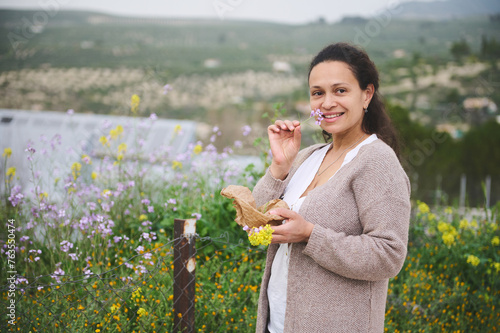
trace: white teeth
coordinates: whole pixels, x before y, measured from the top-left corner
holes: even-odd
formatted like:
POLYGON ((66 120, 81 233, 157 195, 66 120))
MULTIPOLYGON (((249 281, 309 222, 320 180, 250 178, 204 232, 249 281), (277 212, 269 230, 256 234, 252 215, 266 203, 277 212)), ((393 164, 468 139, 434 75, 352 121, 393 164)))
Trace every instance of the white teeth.
POLYGON ((340 114, 328 115, 326 115, 323 117, 329 119, 338 117, 344 114, 342 113, 338 113, 340 114))

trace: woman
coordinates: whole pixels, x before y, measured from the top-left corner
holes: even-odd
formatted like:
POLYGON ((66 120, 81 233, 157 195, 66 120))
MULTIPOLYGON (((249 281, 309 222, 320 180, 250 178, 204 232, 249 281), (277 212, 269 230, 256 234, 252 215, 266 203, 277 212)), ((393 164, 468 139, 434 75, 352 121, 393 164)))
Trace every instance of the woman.
POLYGON ((326 47, 312 60, 309 73, 310 102, 312 110, 319 110, 323 118, 320 123, 323 133, 331 137, 332 143, 315 145, 300 151, 301 127, 299 121, 279 120, 267 128, 273 159, 269 169, 252 191, 258 205, 279 197, 288 203, 290 209, 277 209, 269 213, 283 217, 284 223, 274 228, 273 241, 268 250, 266 266, 260 292, 257 326, 257 332, 294 332, 298 333, 343 332, 383 332, 388 279, 398 274, 405 260, 410 214, 410 183, 399 162, 396 135, 378 95, 379 82, 377 70, 365 52, 345 43, 338 43, 326 47))

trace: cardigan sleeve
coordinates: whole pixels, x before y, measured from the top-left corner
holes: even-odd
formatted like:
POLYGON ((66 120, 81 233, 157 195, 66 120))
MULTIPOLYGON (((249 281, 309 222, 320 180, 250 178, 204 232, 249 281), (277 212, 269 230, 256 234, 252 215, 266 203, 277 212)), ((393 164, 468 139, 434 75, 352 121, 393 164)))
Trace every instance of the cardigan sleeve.
POLYGON ((279 198, 284 191, 290 179, 289 174, 284 180, 280 180, 273 177, 268 168, 264 175, 258 182, 255 186, 252 192, 255 200, 258 207, 273 199, 279 198))
POLYGON ((353 207, 357 212, 362 231, 360 235, 348 235, 316 224, 303 252, 317 262, 322 267, 344 277, 361 280, 375 281, 393 277, 398 274, 403 265, 406 256, 411 205, 410 200, 410 182, 395 155, 391 150, 390 154, 372 154, 371 158, 360 167, 351 181, 351 189, 357 207, 353 207))

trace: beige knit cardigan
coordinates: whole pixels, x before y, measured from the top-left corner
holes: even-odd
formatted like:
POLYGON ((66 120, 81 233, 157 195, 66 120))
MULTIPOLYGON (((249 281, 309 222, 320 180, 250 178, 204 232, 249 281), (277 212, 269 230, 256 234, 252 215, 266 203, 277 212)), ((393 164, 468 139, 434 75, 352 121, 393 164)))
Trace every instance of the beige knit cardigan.
MULTIPOLYGON (((393 150, 380 139, 362 146, 354 159, 339 170, 335 176, 326 183, 309 192, 299 212, 302 217, 315 225, 307 243, 297 243, 293 245, 289 263, 285 324, 284 333, 383 332, 388 283, 388 279, 397 275, 405 261, 410 214, 410 183, 393 150)), ((322 148, 325 144, 318 144, 302 150, 298 155, 287 178, 283 181, 274 179, 268 170, 255 187, 253 193, 258 205, 281 196, 299 165, 315 150, 322 148)), ((267 290, 272 263, 279 245, 273 243, 268 249, 266 264, 260 291, 258 314, 256 333, 266 332, 269 313, 267 290)))

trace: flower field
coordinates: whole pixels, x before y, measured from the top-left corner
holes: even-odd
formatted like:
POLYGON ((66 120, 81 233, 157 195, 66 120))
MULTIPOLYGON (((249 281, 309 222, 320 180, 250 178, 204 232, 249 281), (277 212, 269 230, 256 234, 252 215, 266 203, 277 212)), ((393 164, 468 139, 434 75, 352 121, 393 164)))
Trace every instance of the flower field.
MULTIPOLYGON (((14 234, 14 238, 1 238, 0 327, 1 331, 42 332, 172 332, 175 316, 183 316, 173 309, 173 246, 173 219, 196 218, 196 252, 195 318, 196 332, 254 332, 258 294, 265 256, 265 246, 252 247, 245 232, 234 222, 235 212, 230 200, 219 195, 221 189, 232 183, 252 188, 263 172, 251 165, 243 168, 231 162, 231 157, 245 142, 238 142, 219 151, 215 145, 221 129, 214 128, 210 142, 195 142, 184 152, 174 155, 169 147, 159 147, 154 156, 145 156, 139 144, 132 147, 124 143, 126 134, 136 136, 139 142, 146 132, 136 128, 134 133, 125 133, 122 126, 104 130, 96 145, 99 154, 77 154, 61 173, 38 171, 50 170, 51 152, 58 150, 58 141, 33 142, 23 151, 4 150, 2 168, 4 187, 0 209, 2 220, 1 234, 14 234), (21 187, 11 160, 12 154, 24 154, 30 164, 30 185, 21 187), (11 321, 7 307, 15 299, 15 318, 11 321), (15 285, 15 298, 8 292, 11 280, 15 285), (13 281, 8 271, 17 271, 13 281)), ((386 321, 386 332, 497 332, 500 324, 500 229, 498 223, 498 211, 489 210, 474 217, 469 210, 449 207, 429 207, 415 198, 407 260, 400 274, 389 282, 386 321)), ((183 135, 180 126, 169 136, 183 135)), ((242 138, 247 138, 249 127, 242 128, 242 138)), ((149 119, 154 127, 155 116, 149 119)), ((265 160, 267 155, 264 149, 262 155, 265 160)), ((136 98, 133 107, 141 101, 136 98)))

